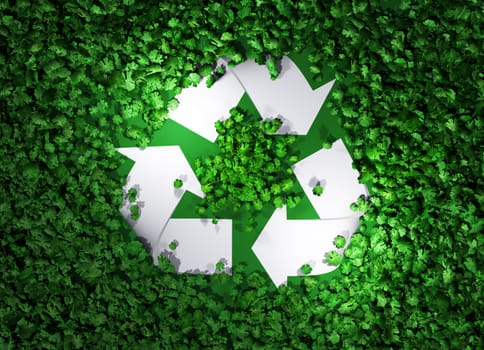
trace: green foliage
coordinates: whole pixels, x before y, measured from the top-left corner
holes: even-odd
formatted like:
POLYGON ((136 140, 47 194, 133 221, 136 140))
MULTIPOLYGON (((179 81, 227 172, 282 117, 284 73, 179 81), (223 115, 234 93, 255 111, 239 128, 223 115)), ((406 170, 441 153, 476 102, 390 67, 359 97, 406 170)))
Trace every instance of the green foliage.
POLYGON ((218 78, 222 77, 225 73, 226 72, 224 67, 222 66, 218 66, 215 70, 214 74, 218 77, 216 78, 218 78))
POLYGON ((136 201, 137 195, 138 193, 136 188, 130 188, 128 191, 127 196, 128 194, 128 200, 130 203, 134 203, 136 201))
POLYGON ((266 60, 266 66, 269 72, 271 79, 271 80, 275 80, 279 75, 280 73, 277 66, 277 61, 273 58, 272 57, 266 60))
POLYGON ((174 240, 175 241, 170 242, 169 247, 171 250, 175 250, 177 248, 178 244, 178 242, 174 240))
POLYGON ((323 188, 319 183, 313 187, 312 192, 313 194, 317 196, 321 196, 323 192, 323 188))
POLYGON ((367 211, 370 205, 370 203, 369 199, 364 196, 360 196, 357 200, 357 201, 351 204, 350 207, 351 210, 357 212, 363 212, 363 213, 367 211))
POLYGON ((343 258, 339 252, 338 254, 338 252, 334 250, 329 252, 328 251, 327 255, 323 261, 329 264, 329 265, 333 265, 337 266, 337 265, 341 264, 343 258))
POLYGON ((286 197, 286 204, 289 209, 295 208, 299 203, 301 201, 301 197, 296 195, 291 195, 286 197))
MULTIPOLYGON (((482 136, 482 2, 428 1, 229 1, 225 2, 161 1, 21 1, 0 1, 0 224, 1 229, 0 250, 0 349, 91 349, 100 348, 153 349, 482 349, 482 301, 483 231, 482 136), (265 65, 268 56, 276 58, 308 47, 312 74, 319 78, 327 67, 334 68, 338 82, 325 105, 339 117, 361 182, 370 184, 371 200, 357 233, 353 235, 340 267, 343 277, 297 288, 290 285, 274 291, 265 273, 250 275, 235 265, 231 290, 224 297, 212 290, 215 276, 177 275, 169 259, 160 255, 158 268, 121 216, 123 178, 112 171, 122 164, 115 150, 122 133, 141 146, 150 145, 150 136, 163 125, 189 75, 225 56, 238 63, 249 57, 265 65)), ((284 202, 284 197, 270 193, 268 201, 284 202)))
POLYGON ((220 79, 225 73, 225 68, 222 66, 218 66, 213 71, 211 67, 207 67, 207 69, 201 74, 205 73, 207 75, 206 86, 209 88, 214 85, 216 81, 220 79))
POLYGON ((216 121, 215 126, 219 135, 215 141, 220 149, 220 154, 203 159, 197 159, 195 172, 202 186, 202 191, 206 193, 204 206, 197 210, 200 215, 204 214, 207 210, 214 215, 227 208, 255 210, 260 211, 266 203, 272 203, 277 207, 282 207, 287 201, 293 208, 300 199, 293 191, 294 181, 287 171, 291 165, 287 160, 291 155, 289 147, 295 141, 295 137, 291 135, 271 136, 280 127, 281 121, 277 119, 261 122, 260 117, 251 116, 234 107, 230 112, 230 118, 224 121, 216 121))
POLYGON ((344 236, 339 235, 334 239, 333 243, 335 247, 339 249, 343 248, 346 244, 346 240, 344 236))
POLYGON ((216 263, 216 271, 220 272, 223 271, 224 271, 225 267, 225 263, 221 261, 220 261, 216 263))
POLYGON ((213 74, 209 76, 206 81, 206 86, 209 88, 213 86, 217 79, 216 80, 215 74, 214 76, 213 74))
POLYGON ((191 73, 186 77, 185 82, 187 82, 183 85, 190 86, 190 85, 197 86, 200 82, 201 78, 199 74, 195 73, 191 73))
POLYGON ((183 181, 180 179, 175 179, 173 185, 174 187, 178 189, 182 187, 183 185, 183 181))
POLYGON ((138 220, 140 216, 140 209, 138 205, 133 205, 129 207, 130 211, 130 216, 132 220, 138 220))
POLYGON ((301 273, 302 273, 306 275, 310 274, 312 270, 312 268, 309 264, 306 264, 302 265, 300 269, 301 273))
POLYGON ((278 118, 277 118, 270 120, 271 119, 264 120, 262 123, 262 127, 265 133, 269 135, 275 134, 280 127, 282 126, 282 121, 278 118))
MULTIPOLYGON (((161 254, 161 255, 158 256, 158 268, 163 272, 167 274, 172 274, 176 272, 176 270, 169 258, 161 254)), ((156 296, 153 296, 154 300, 156 299, 156 296)))

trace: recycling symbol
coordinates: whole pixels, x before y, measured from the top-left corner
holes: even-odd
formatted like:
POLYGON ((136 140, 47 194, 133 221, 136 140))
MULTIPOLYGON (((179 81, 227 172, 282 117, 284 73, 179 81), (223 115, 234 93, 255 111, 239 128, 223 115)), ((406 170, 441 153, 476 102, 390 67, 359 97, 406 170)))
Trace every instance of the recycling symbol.
MULTIPOLYGON (((288 219, 286 206, 275 210, 250 248, 276 286, 287 283, 288 276, 319 275, 333 271, 338 266, 324 257, 335 251, 342 255, 350 240, 352 234, 357 230, 362 213, 350 208, 361 196, 368 197, 368 191, 366 186, 358 182, 359 172, 352 167, 352 159, 342 140, 338 139, 327 149, 321 149, 294 164, 293 171, 306 196, 320 219, 300 220, 288 219), (314 190, 319 185, 323 191, 316 196, 314 190)), ((201 198, 205 197, 201 185, 180 146, 154 146, 143 149, 135 147, 123 147, 116 150, 135 162, 129 173, 123 190, 127 198, 131 189, 136 189, 136 206, 140 208, 139 217, 133 218, 132 203, 126 201, 120 210, 140 239, 147 244, 156 265, 160 254, 168 257, 178 273, 215 273, 221 269, 230 274, 233 263, 233 228, 231 219, 220 219, 214 224, 211 219, 172 217, 184 194, 188 192, 201 198)), ((283 124, 275 134, 291 134, 303 136, 308 133, 334 84, 334 79, 313 90, 303 74, 294 61, 287 57, 282 57, 280 75, 274 81, 270 77, 266 67, 249 60, 230 68, 223 58, 216 63, 226 69, 226 73, 209 88, 204 77, 198 85, 186 88, 176 97, 180 105, 169 113, 170 119, 213 143, 218 136, 214 122, 227 119, 230 110, 247 94, 263 119, 278 117, 283 124)))

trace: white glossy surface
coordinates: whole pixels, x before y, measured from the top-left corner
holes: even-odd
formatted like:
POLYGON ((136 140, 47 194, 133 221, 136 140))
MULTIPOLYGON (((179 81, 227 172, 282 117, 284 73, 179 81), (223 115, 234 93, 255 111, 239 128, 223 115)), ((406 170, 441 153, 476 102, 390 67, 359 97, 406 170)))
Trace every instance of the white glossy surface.
POLYGON ((249 60, 230 69, 237 77, 259 112, 264 119, 278 117, 283 120, 283 124, 278 133, 281 134, 289 133, 303 135, 307 134, 310 128, 330 91, 335 81, 331 81, 315 90, 313 90, 295 63, 287 57, 283 57, 281 64, 282 68, 280 74, 277 79, 271 81, 269 73, 265 65, 259 65, 253 60, 249 60))
POLYGON ((180 124, 210 141, 213 143, 218 135, 215 128, 214 123, 219 120, 226 120, 230 115, 229 111, 238 104, 244 93, 243 89, 236 77, 228 70, 212 87, 207 88, 205 78, 202 79, 198 86, 184 89, 176 98, 179 102, 179 107, 169 113, 169 117, 180 124))
POLYGON ((232 264, 232 224, 231 220, 219 220, 215 226, 210 219, 170 219, 164 230, 159 242, 155 247, 153 256, 157 257, 162 254, 168 257, 176 268, 178 273, 188 272, 189 273, 215 273, 215 267, 217 262, 224 259, 226 272, 231 272, 232 264), (169 249, 169 244, 174 240, 178 242, 178 247, 174 250, 169 249))
POLYGON ((276 286, 287 283, 287 276, 302 276, 299 270, 303 264, 310 264, 313 270, 309 275, 318 275, 330 272, 338 268, 322 261, 330 250, 336 250, 342 254, 345 249, 336 249, 333 244, 333 239, 340 234, 345 237, 348 245, 352 234, 356 231, 359 224, 359 216, 356 215, 350 218, 323 220, 287 220, 286 208, 276 209, 253 246, 252 249, 276 286))
POLYGON ((357 200, 360 195, 368 196, 368 191, 365 185, 359 184, 358 180, 359 172, 352 168, 352 159, 342 140, 340 139, 334 142, 331 149, 323 149, 298 162, 293 166, 294 172, 305 193, 321 219, 330 218, 340 218, 355 215, 355 212, 351 211, 350 205, 357 200), (312 193, 312 190, 319 180, 323 188, 323 192, 321 196, 317 196, 312 193))
POLYGON ((179 146, 160 146, 156 147, 149 147, 143 150, 135 147, 116 149, 121 153, 136 162, 128 175, 127 184, 124 188, 125 194, 129 188, 134 187, 138 189, 137 203, 141 209, 139 218, 136 222, 130 218, 129 203, 125 203, 121 210, 122 215, 126 218, 138 236, 146 239, 152 247, 156 245, 164 228, 185 191, 189 191, 201 197, 204 196, 199 182, 179 146), (173 183, 176 178, 182 179, 184 183, 182 189, 175 189, 173 183))

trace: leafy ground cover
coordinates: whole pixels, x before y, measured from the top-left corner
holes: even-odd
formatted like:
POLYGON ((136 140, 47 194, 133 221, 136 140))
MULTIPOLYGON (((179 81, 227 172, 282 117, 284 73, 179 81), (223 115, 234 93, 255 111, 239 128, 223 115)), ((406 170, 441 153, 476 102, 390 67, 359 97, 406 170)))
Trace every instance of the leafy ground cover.
POLYGON ((324 349, 477 349, 482 348, 482 218, 482 114, 483 98, 482 49, 482 5, 477 1, 415 1, 337 0, 329 2, 299 1, 227 1, 223 6, 213 0, 197 6, 191 1, 168 2, 102 1, 4 1, 0 1, 0 194, 0 252, 0 349, 116 348, 215 349, 237 348, 324 349), (271 290, 266 275, 247 272, 243 265, 235 265, 232 278, 223 273, 212 276, 175 275, 170 262, 162 262, 160 271, 152 263, 141 244, 119 214, 124 179, 116 171, 123 161, 114 149, 120 132, 141 146, 150 145, 150 135, 171 128, 167 109, 176 107, 175 95, 185 86, 198 82, 198 75, 224 54, 237 63, 251 57, 262 63, 310 47, 311 72, 317 78, 328 64, 334 71, 338 82, 332 95, 332 109, 339 118, 363 183, 370 183, 371 200, 358 233, 354 234, 339 269, 343 277, 322 282, 308 276, 298 285, 271 290))
POLYGON ((298 158, 290 149, 290 145, 294 143, 297 138, 293 135, 286 135, 280 136, 272 135, 281 127, 281 121, 277 119, 261 121, 259 115, 253 115, 233 107, 227 120, 215 122, 215 126, 219 135, 215 141, 221 152, 213 157, 199 158, 195 163, 196 167, 195 172, 202 186, 202 190, 206 195, 204 203, 197 208, 200 215, 208 213, 215 217, 226 208, 231 207, 236 213, 243 207, 248 210, 260 211, 266 203, 270 203, 279 208, 285 205, 294 209, 301 199, 298 193, 294 193, 294 182, 291 176, 293 172, 290 166, 297 162, 298 158))

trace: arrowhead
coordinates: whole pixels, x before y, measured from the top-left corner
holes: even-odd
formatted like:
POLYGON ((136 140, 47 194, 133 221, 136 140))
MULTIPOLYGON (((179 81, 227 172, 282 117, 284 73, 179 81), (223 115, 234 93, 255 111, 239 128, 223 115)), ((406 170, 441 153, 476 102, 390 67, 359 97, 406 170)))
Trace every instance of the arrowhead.
MULTIPOLYGON (((304 264, 310 264, 313 269, 310 275, 318 275, 330 272, 338 267, 330 265, 323 262, 326 253, 332 250, 337 250, 333 244, 335 237, 341 235, 349 241, 352 234, 357 230, 359 223, 359 217, 355 216, 350 218, 319 220, 287 220, 286 209, 276 209, 276 210, 252 247, 253 251, 267 272, 276 287, 287 283, 287 276, 300 276, 299 269, 304 264)), ((339 249, 340 253, 343 254, 343 249, 339 249)))
POLYGON ((204 193, 201 190, 201 186, 186 158, 179 146, 153 146, 142 149, 135 147, 117 148, 116 150, 127 157, 137 162, 129 174, 130 178, 135 167, 140 181, 139 183, 143 183, 144 178, 157 177, 162 178, 173 187, 173 182, 176 178, 180 178, 184 181, 182 191, 188 190, 200 197, 204 197, 204 193))
POLYGON ((302 160, 294 165, 294 172, 304 191, 321 219, 349 217, 356 215, 362 215, 352 211, 349 206, 357 200, 360 195, 368 196, 368 191, 365 185, 359 183, 358 179, 359 175, 358 171, 352 167, 352 159, 342 140, 338 139, 333 145, 331 149, 322 149, 302 160), (323 188, 323 192, 321 196, 317 196, 312 193, 312 189, 319 182, 323 188))
POLYGON ((279 134, 290 133, 294 133, 300 135, 306 135, 318 114, 335 81, 334 80, 313 91, 306 79, 295 63, 287 57, 283 57, 281 62, 282 68, 280 75, 276 80, 272 81, 265 65, 258 65, 254 60, 249 60, 232 68, 233 73, 234 72, 263 118, 273 118, 278 117, 283 120, 283 125, 278 132, 279 134))
MULTIPOLYGON (((192 86, 183 90, 176 98, 179 102, 178 108, 170 112, 170 118, 180 124, 210 141, 214 142, 218 135, 214 125, 216 121, 226 119, 229 115, 230 109, 237 105, 244 94, 244 90, 235 76, 228 69, 225 74, 209 89, 206 85, 206 80, 204 77, 196 87, 192 86)), ((219 63, 226 63, 220 59, 219 63)))
POLYGON ((287 277, 285 269, 281 269, 281 263, 285 257, 289 256, 291 252, 291 247, 281 243, 287 234, 288 230, 284 228, 287 221, 286 216, 286 207, 276 209, 254 244, 251 248, 263 266, 276 287, 287 283, 287 277))
POLYGON ((179 146, 162 146, 158 147, 149 147, 143 150, 136 148, 121 148, 117 151, 136 161, 128 176, 127 183, 124 189, 126 194, 129 188, 134 187, 138 189, 138 196, 136 204, 141 208, 141 215, 137 221, 131 220, 129 208, 131 204, 127 203, 121 208, 121 212, 131 225, 137 234, 153 247, 156 245, 162 232, 183 194, 187 190, 201 197, 204 196, 199 182, 179 146), (184 183, 182 189, 175 189, 173 183, 176 178, 182 179, 184 183))

